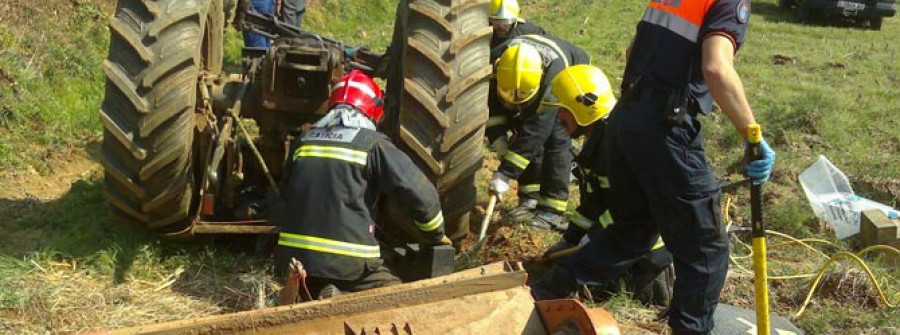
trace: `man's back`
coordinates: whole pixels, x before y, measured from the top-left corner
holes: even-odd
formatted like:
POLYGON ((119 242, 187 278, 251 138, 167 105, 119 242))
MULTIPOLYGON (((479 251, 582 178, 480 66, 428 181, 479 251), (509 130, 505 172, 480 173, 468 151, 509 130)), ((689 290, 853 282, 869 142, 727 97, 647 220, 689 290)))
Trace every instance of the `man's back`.
POLYGON ((285 212, 280 224, 284 233, 293 234, 298 241, 290 242, 313 276, 344 279, 358 277, 363 267, 358 266, 366 260, 380 258, 378 244, 373 235, 374 227, 373 211, 379 191, 370 181, 373 177, 370 167, 372 148, 387 139, 382 135, 367 129, 337 126, 335 127, 310 129, 296 142, 289 158, 291 163, 282 182, 282 197, 285 202, 285 212))
POLYGON ((650 2, 637 28, 622 82, 623 89, 640 81, 640 85, 669 90, 690 88, 692 98, 697 102, 701 112, 707 113, 711 110, 712 99, 702 74, 700 44, 710 35, 720 35, 728 37, 734 45, 736 52, 742 44, 746 33, 749 16, 749 0, 684 0, 666 3, 654 1, 650 2))

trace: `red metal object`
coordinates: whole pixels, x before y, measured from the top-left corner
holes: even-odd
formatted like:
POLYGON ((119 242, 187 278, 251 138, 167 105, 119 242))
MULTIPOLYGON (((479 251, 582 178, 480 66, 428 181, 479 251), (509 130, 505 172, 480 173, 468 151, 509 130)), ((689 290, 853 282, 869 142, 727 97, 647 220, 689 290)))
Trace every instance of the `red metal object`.
POLYGON ((587 308, 584 304, 577 300, 573 299, 562 299, 558 300, 535 301, 535 306, 548 334, 554 334, 562 331, 564 333, 574 333, 588 335, 619 335, 620 331, 617 323, 611 314, 601 308, 587 308))
POLYGON ((307 272, 305 268, 300 261, 292 258, 292 272, 296 272, 296 278, 291 278, 297 281, 298 292, 302 302, 314 301, 310 292, 306 283, 307 276, 307 272))
POLYGON ((215 194, 205 194, 202 201, 201 212, 202 215, 213 215, 215 207, 215 194))

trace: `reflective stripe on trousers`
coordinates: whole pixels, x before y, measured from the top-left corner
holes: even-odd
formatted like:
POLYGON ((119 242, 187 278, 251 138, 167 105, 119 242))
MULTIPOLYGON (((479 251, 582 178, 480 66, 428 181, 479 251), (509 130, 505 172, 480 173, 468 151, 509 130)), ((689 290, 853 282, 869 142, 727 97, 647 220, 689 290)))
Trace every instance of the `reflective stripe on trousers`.
POLYGON ((510 151, 504 155, 504 160, 523 170, 527 168, 530 163, 530 161, 524 157, 514 152, 510 151))
POLYGON ((528 185, 521 186, 519 189, 519 193, 526 194, 530 194, 537 193, 539 192, 541 188, 540 184, 526 184, 528 185))
POLYGON ((538 202, 538 206, 548 208, 560 212, 564 212, 567 208, 567 200, 554 199, 541 196, 538 202))

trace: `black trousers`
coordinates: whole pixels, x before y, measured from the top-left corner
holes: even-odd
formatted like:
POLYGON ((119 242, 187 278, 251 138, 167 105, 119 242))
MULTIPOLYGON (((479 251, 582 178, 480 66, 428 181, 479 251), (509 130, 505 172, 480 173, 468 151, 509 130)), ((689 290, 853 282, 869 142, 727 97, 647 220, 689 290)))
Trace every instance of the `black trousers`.
MULTIPOLYGON (((341 280, 337 279, 312 276, 307 277, 306 283, 310 293, 314 299, 318 296, 322 289, 329 284, 333 285, 343 292, 357 292, 382 287, 400 284, 401 280, 387 267, 380 261, 367 262, 361 274, 358 278, 347 280, 341 280)), ((276 252, 275 256, 274 273, 277 280, 284 283, 288 276, 288 266, 290 261, 290 257, 284 253, 280 253, 276 252)))
POLYGON ((313 297, 317 297, 323 288, 329 284, 333 285, 343 292, 357 292, 382 287, 400 284, 400 279, 396 276, 386 267, 383 265, 371 270, 367 269, 360 278, 352 280, 337 280, 326 278, 311 277, 307 278, 307 285, 313 297))
POLYGON ((301 27, 302 19, 306 11, 306 0, 282 0, 281 17, 282 21, 295 26, 301 27))
POLYGON ((558 120, 555 112, 546 112, 510 121, 507 126, 497 126, 486 129, 486 135, 491 143, 500 136, 506 136, 507 131, 511 129, 514 134, 510 141, 510 149, 514 150, 525 146, 532 152, 536 153, 523 173, 517 180, 519 185, 519 196, 538 199, 540 207, 553 212, 561 213, 565 211, 569 195, 569 182, 574 156, 571 149, 571 139, 564 127, 558 120), (533 191, 539 187, 539 192, 533 191))
POLYGON ((674 260, 676 277, 668 322, 675 334, 707 333, 714 327, 712 317, 725 281, 728 265, 729 244, 721 218, 721 197, 717 181, 706 162, 700 123, 693 115, 680 125, 668 126, 663 117, 667 95, 650 89, 640 93, 622 99, 611 114, 603 148, 606 159, 606 171, 611 187, 609 201, 611 213, 616 222, 595 236, 594 240, 569 259, 567 268, 581 281, 604 281, 616 278, 647 254, 661 235, 674 260))

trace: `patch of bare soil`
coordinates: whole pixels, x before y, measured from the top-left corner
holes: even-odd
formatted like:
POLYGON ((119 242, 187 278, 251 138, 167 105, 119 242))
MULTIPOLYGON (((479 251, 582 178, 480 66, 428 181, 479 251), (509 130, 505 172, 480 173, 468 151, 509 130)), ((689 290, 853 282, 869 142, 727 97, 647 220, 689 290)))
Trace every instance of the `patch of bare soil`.
POLYGON ((857 177, 859 178, 853 178, 852 183, 855 192, 871 198, 875 200, 885 201, 888 205, 892 201, 900 202, 900 179, 888 178, 857 177))
MULTIPOLYGON (((0 190, 0 199, 15 200, 27 199, 46 200, 54 199, 68 191, 73 183, 89 176, 100 169, 100 165, 89 158, 87 153, 82 150, 70 150, 65 156, 54 159, 51 169, 43 174, 30 167, 24 170, 7 172, 0 175, 0 185, 4 185, 0 190)), ((0 214, 7 214, 4 208, 0 205, 0 214)), ((12 209, 19 210, 28 208, 12 209)))
MULTIPOLYGON (((53 159, 54 163, 50 171, 41 174, 32 167, 22 170, 0 173, 0 208, 0 217, 6 222, 13 222, 22 217, 43 211, 46 204, 66 194, 75 182, 87 178, 100 170, 100 165, 90 159, 83 150, 72 150, 62 158, 53 159)), ((2 250, 32 250, 36 248, 46 233, 43 227, 12 227, 0 223, 0 234, 3 238, 2 250)))
POLYGON ((483 259, 488 263, 497 261, 510 260, 527 260, 539 256, 548 247, 541 236, 546 234, 538 231, 521 227, 501 226, 495 230, 488 240, 483 251, 483 259))

